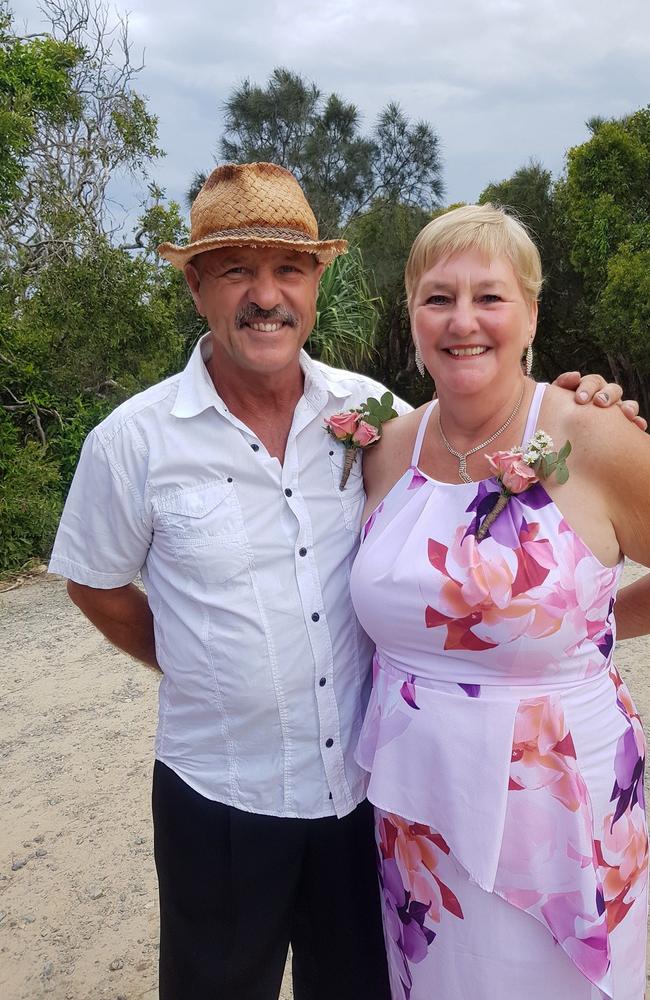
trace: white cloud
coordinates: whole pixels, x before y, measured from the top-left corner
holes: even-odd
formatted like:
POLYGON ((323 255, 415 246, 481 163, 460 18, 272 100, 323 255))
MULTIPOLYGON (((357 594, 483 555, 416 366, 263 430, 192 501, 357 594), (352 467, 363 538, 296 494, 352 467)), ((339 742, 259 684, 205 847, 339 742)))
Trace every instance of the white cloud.
MULTIPOLYGON (((274 66, 283 65, 315 81, 324 93, 335 91, 358 105, 367 129, 388 100, 398 100, 408 115, 430 121, 440 134, 445 160, 445 181, 449 200, 474 200, 489 181, 503 178, 534 156, 555 172, 561 170, 566 149, 586 139, 585 120, 593 115, 618 116, 650 102, 650 5, 644 0, 585 0, 456 0, 401 0, 373 0, 302 0, 245 0, 209 2, 205 0, 131 0, 130 33, 136 52, 144 47, 146 65, 138 83, 160 120, 160 140, 169 155, 152 170, 171 195, 181 200, 194 171, 211 167, 217 149, 223 100, 245 77, 264 85, 274 66)), ((36 23, 36 0, 21 0, 13 5, 18 19, 36 23)))

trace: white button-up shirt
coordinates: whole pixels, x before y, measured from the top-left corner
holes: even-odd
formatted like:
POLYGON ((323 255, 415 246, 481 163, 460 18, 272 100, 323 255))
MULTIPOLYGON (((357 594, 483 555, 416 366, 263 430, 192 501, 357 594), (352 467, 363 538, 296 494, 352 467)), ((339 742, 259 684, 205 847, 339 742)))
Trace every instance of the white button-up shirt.
MULTIPOLYGON (((129 399, 92 431, 85 443, 55 542, 49 570, 94 588, 116 588, 130 583, 141 572, 154 620, 157 658, 163 673, 160 689, 156 756, 200 794, 243 810, 288 817, 345 816, 365 797, 365 774, 352 759, 370 682, 371 645, 355 618, 349 598, 349 573, 356 551, 364 496, 359 455, 345 490, 339 488, 345 448, 324 431, 324 418, 386 390, 364 376, 332 369, 301 354, 305 391, 295 410, 283 464, 269 454, 250 428, 227 411, 204 366, 211 347, 208 334, 195 349, 185 371, 129 399)), ((410 407, 397 399, 395 408, 404 413, 410 407)))

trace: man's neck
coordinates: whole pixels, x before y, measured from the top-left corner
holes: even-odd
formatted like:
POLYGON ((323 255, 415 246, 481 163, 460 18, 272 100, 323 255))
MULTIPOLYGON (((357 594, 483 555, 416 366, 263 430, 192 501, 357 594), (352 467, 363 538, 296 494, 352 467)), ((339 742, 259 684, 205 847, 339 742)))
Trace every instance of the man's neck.
POLYGON ((271 454, 283 462, 286 444, 292 423, 295 409, 303 393, 304 376, 297 356, 294 365, 280 372, 265 374, 238 369, 232 373, 226 366, 220 365, 214 355, 206 361, 206 366, 215 387, 229 412, 240 420, 255 433, 271 454))

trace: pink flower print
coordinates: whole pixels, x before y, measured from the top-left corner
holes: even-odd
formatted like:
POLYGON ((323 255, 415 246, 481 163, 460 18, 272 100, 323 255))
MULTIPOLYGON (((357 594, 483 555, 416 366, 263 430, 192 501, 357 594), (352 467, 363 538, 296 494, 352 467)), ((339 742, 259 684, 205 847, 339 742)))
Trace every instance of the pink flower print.
POLYGON ((425 625, 430 628, 447 626, 444 649, 484 650, 500 644, 491 638, 490 627, 494 627, 503 642, 504 624, 508 626, 508 642, 526 634, 535 636, 550 635, 561 627, 562 613, 547 604, 539 593, 532 596, 527 592, 540 588, 555 564, 549 541, 537 538, 539 526, 523 523, 520 529, 520 547, 516 550, 502 546, 489 537, 478 545, 473 534, 466 534, 462 525, 457 528, 453 544, 449 549, 434 539, 428 539, 428 559, 435 570, 445 578, 441 585, 435 580, 436 594, 425 609, 425 625))
POLYGON ((648 839, 644 811, 638 807, 630 809, 615 822, 612 815, 604 818, 602 840, 594 842, 606 912, 608 929, 610 933, 619 925, 645 888, 648 868, 648 839))
POLYGON ((567 631, 572 637, 572 642, 563 650, 568 657, 585 651, 587 643, 593 647, 593 657, 588 658, 592 671, 599 672, 603 664, 600 648, 601 639, 608 629, 611 611, 611 595, 619 571, 618 567, 607 568, 601 565, 563 518, 554 543, 558 569, 555 589, 548 601, 549 605, 564 618, 567 631))
POLYGON ((512 761, 509 788, 513 791, 526 789, 547 788, 550 794, 572 812, 579 810, 588 802, 586 787, 575 763, 576 753, 571 734, 566 725, 563 711, 557 697, 547 696, 521 702, 516 716, 513 740, 512 761))
POLYGON ((578 768, 572 736, 566 724, 560 695, 521 700, 515 719, 507 808, 495 890, 507 900, 542 921, 578 968, 593 983, 600 986, 607 974, 609 966, 607 930, 602 889, 598 877, 593 835, 591 806, 588 791, 578 768))
POLYGON ((459 918, 463 920, 463 912, 457 897, 443 882, 437 873, 440 854, 449 855, 449 848, 442 836, 424 824, 414 823, 392 814, 382 814, 380 849, 383 857, 395 857, 405 887, 413 899, 427 902, 427 914, 434 923, 440 922, 443 909, 459 918))
POLYGON ((438 852, 450 853, 442 837, 425 827, 407 822, 400 817, 378 811, 376 817, 376 832, 379 866, 379 878, 382 895, 384 926, 391 978, 391 992, 394 1000, 409 1000, 413 983, 410 967, 426 958, 428 949, 435 939, 437 933, 427 923, 439 923, 442 907, 462 919, 462 911, 456 897, 435 874, 438 864, 438 852))

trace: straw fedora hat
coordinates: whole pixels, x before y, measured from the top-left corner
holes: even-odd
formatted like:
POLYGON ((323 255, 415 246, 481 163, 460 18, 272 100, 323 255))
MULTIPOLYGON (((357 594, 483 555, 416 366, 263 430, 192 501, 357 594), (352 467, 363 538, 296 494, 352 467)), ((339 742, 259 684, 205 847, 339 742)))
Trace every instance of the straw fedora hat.
POLYGON ((222 247, 279 247, 314 254, 321 263, 328 264, 337 256, 347 251, 347 242, 343 240, 319 240, 316 219, 298 182, 287 169, 274 164, 260 162, 218 167, 209 175, 191 207, 191 240, 185 247, 166 242, 157 247, 159 254, 181 270, 195 255, 222 247))

